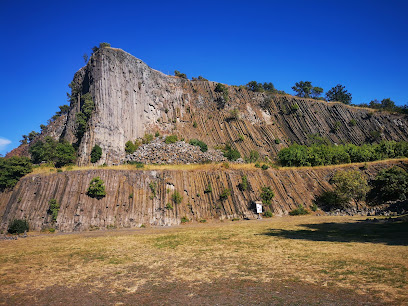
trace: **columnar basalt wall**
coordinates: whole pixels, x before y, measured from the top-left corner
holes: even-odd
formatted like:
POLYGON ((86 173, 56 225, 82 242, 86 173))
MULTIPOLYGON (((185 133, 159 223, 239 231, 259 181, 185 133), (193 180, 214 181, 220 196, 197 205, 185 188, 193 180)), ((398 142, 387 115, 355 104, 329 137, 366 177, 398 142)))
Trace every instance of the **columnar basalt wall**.
MULTIPOLYGON (((283 215, 300 205, 311 206, 316 195, 331 188, 328 182, 334 172, 358 168, 356 165, 336 169, 331 167, 311 169, 225 170, 168 171, 116 170, 95 170, 73 171, 43 175, 30 175, 22 179, 11 192, 0 193, 0 212, 1 228, 5 229, 12 219, 27 219, 32 229, 37 230, 48 227, 55 227, 61 231, 69 231, 87 230, 93 227, 106 228, 111 226, 120 227, 137 227, 141 225, 173 225, 181 223, 181 218, 185 217, 194 222, 205 219, 255 218, 255 213, 252 202, 260 199, 260 187, 271 186, 275 194, 272 203, 271 210, 276 215, 283 215), (100 200, 89 197, 86 193, 91 179, 98 176, 104 181, 106 188, 106 196, 100 200), (55 199, 61 205, 56 224, 52 224, 51 216, 48 212, 50 199, 55 199), (243 192, 237 187, 245 174, 248 178, 249 188, 243 192), (182 197, 181 204, 174 203, 172 196, 177 190, 182 197), (220 195, 225 189, 229 189, 231 193, 224 202, 220 200, 220 195), (204 192, 210 184, 212 188, 211 192, 204 192), (154 193, 150 186, 156 186, 154 193)), ((407 168, 407 163, 391 162, 371 164, 363 172, 372 179, 380 169, 396 164, 407 168)))
MULTIPOLYGON (((203 81, 192 81, 166 75, 149 67, 140 60, 119 49, 103 48, 96 52, 85 67, 79 70, 73 80, 82 90, 81 94, 90 92, 95 103, 95 109, 89 122, 87 130, 80 144, 78 165, 90 164, 90 152, 95 143, 102 147, 103 155, 100 164, 118 163, 125 158, 124 144, 147 133, 177 134, 185 139, 199 138, 213 147, 229 143, 238 149, 243 156, 248 155, 251 150, 257 150, 261 155, 274 158, 279 150, 294 142, 305 144, 310 143, 310 135, 319 134, 334 143, 348 143, 361 144, 373 138, 370 132, 378 132, 384 140, 408 140, 408 128, 406 116, 375 112, 371 110, 350 107, 340 103, 330 103, 308 99, 303 99, 287 95, 269 95, 265 93, 255 93, 238 86, 228 86, 228 101, 223 100, 223 94, 214 91, 217 82, 203 81), (232 109, 238 109, 238 118, 231 118, 232 109), (265 108, 265 101, 269 98, 271 103, 265 108)), ((63 137, 71 142, 75 142, 75 115, 80 109, 79 98, 71 107, 63 137)))

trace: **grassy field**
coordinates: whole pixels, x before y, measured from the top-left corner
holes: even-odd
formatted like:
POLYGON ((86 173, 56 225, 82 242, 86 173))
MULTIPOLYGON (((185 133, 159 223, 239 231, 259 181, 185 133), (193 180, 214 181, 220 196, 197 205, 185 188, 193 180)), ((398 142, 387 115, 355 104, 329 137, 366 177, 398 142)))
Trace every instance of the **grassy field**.
POLYGON ((87 232, 76 234, 50 234, 30 233, 29 238, 0 242, 0 304, 39 304, 43 305, 59 303, 88 305, 121 303, 126 304, 283 304, 408 304, 408 223, 400 221, 366 221, 364 217, 332 217, 302 216, 246 221, 230 221, 200 224, 189 224, 177 227, 132 229, 87 232))

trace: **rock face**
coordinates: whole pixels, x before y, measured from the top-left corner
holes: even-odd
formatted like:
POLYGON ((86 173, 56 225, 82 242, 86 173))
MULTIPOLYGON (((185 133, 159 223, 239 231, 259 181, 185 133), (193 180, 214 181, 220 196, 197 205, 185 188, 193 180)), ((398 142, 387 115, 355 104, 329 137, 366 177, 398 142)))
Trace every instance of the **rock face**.
MULTIPOLYGON (((271 186, 276 196, 272 200, 271 210, 276 215, 286 214, 299 205, 311 206, 316 195, 331 188, 329 180, 337 170, 330 167, 313 169, 225 170, 168 171, 118 170, 93 170, 73 171, 43 175, 30 175, 23 178, 11 192, 0 193, 0 207, 1 229, 6 229, 12 219, 28 219, 31 229, 36 230, 49 227, 55 227, 61 231, 87 230, 91 228, 128 227, 137 227, 143 225, 172 225, 181 223, 181 218, 185 217, 193 222, 208 219, 256 218, 252 202, 260 199, 260 187, 271 186), (91 179, 98 176, 104 181, 106 188, 106 196, 101 199, 91 198, 86 193, 91 179), (50 199, 56 199, 60 206, 57 222, 53 225, 51 216, 48 212, 50 199), (245 174, 248 180, 248 188, 242 192, 238 186, 245 174), (181 203, 175 203, 172 198, 176 190, 182 196, 181 203), (225 200, 221 200, 220 196, 226 188, 232 193, 225 200), (210 184, 212 191, 207 192, 210 184)), ((397 161, 370 164, 363 172, 372 179, 379 170, 397 164, 407 169, 408 165, 397 161)), ((356 165, 344 167, 340 170, 357 169, 356 165)))
POLYGON ((139 162, 145 164, 189 164, 213 162, 222 162, 228 160, 224 156, 222 150, 213 150, 211 149, 206 152, 202 152, 198 146, 194 146, 181 141, 171 144, 167 144, 160 138, 156 138, 151 143, 143 145, 136 151, 132 154, 127 155, 124 160, 124 163, 133 162, 139 162))
POLYGON ((99 164, 119 163, 125 156, 124 146, 127 141, 142 137, 146 133, 176 134, 181 138, 189 139, 196 138, 206 142, 210 148, 228 143, 238 150, 242 156, 248 156, 251 150, 256 150, 263 156, 274 158, 279 150, 294 142, 301 144, 310 144, 310 135, 319 134, 334 143, 353 143, 358 145, 371 140, 375 131, 377 138, 389 140, 408 140, 408 130, 407 117, 352 107, 339 103, 330 103, 308 99, 303 99, 287 95, 273 95, 252 92, 242 87, 228 86, 228 100, 224 98, 222 93, 215 92, 216 82, 197 80, 193 81, 166 75, 149 67, 140 60, 119 49, 103 48, 93 54, 88 64, 76 73, 73 81, 79 90, 77 97, 71 104, 67 121, 63 125, 62 137, 72 143, 77 141, 75 135, 76 115, 82 108, 80 97, 89 92, 95 104, 95 108, 88 122, 86 131, 80 143, 78 165, 86 165, 90 163, 90 151, 96 143, 102 148, 103 154, 99 164), (238 117, 230 117, 233 109, 237 109, 238 117))

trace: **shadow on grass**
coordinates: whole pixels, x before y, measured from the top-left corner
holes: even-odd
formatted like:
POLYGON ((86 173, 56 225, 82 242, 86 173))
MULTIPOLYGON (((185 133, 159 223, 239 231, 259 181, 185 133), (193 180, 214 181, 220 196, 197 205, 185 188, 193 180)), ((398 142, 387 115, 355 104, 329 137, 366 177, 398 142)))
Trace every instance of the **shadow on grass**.
POLYGON ((408 245, 408 221, 398 218, 389 220, 362 221, 346 223, 330 223, 308 224, 301 224, 305 229, 294 230, 270 229, 264 234, 269 236, 280 237, 291 239, 297 239, 317 241, 350 242, 358 242, 381 243, 391 245, 408 245))

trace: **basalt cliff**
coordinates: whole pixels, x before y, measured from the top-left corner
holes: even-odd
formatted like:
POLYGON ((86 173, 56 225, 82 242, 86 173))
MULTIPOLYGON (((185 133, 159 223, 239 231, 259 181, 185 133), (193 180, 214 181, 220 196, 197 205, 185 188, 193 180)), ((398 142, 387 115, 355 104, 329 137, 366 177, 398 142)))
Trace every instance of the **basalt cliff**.
MULTIPOLYGON (((312 135, 318 135, 335 144, 348 143, 360 145, 376 137, 386 140, 408 141, 407 116, 348 106, 341 103, 330 103, 284 95, 250 91, 242 86, 226 86, 228 93, 216 91, 217 82, 198 79, 192 81, 184 78, 166 75, 149 67, 145 63, 120 49, 102 48, 93 54, 87 64, 76 73, 72 83, 71 103, 68 113, 51 122, 39 137, 50 136, 58 140, 63 139, 78 146, 77 165, 90 166, 90 152, 95 145, 102 147, 102 158, 93 166, 122 164, 126 160, 125 143, 142 137, 147 133, 165 135, 175 134, 187 140, 194 138, 204 141, 211 150, 230 143, 244 158, 252 151, 257 151, 262 158, 274 159, 279 151, 293 143, 310 144, 312 135), (85 95, 91 96, 94 106, 80 139, 77 132, 77 114, 83 112, 85 95)), ((210 170, 117 170, 99 169, 26 176, 11 190, 0 193, 0 209, 1 227, 6 228, 10 220, 26 218, 34 230, 52 226, 62 231, 85 230, 90 228, 125 227, 139 226, 143 224, 162 225, 180 224, 182 218, 198 222, 205 219, 255 218, 253 201, 259 200, 260 188, 267 185, 272 187, 275 192, 271 207, 272 212, 277 215, 285 214, 299 205, 311 206, 316 195, 331 188, 328 182, 336 168, 312 169, 263 170, 259 169, 226 169, 218 167, 210 170), (86 193, 90 180, 98 175, 105 182, 107 196, 101 199, 90 198, 86 193), (56 199, 61 206, 56 223, 52 224, 48 209, 50 199, 56 199), (243 176, 247 176, 249 186, 247 190, 241 190, 238 185, 243 176), (181 194, 181 202, 172 204, 171 196, 176 190, 181 194), (231 194, 222 200, 220 196, 226 188, 231 194), (213 191, 205 192, 210 184, 213 191), (151 183, 157 188, 153 193, 151 183)), ((379 163, 365 167, 366 176, 372 177, 388 164, 379 163)), ((28 155, 28 145, 23 145, 11 154, 28 155)), ((406 163, 395 161, 403 167, 407 168, 406 163)), ((358 169, 352 165, 347 168, 358 169)))

